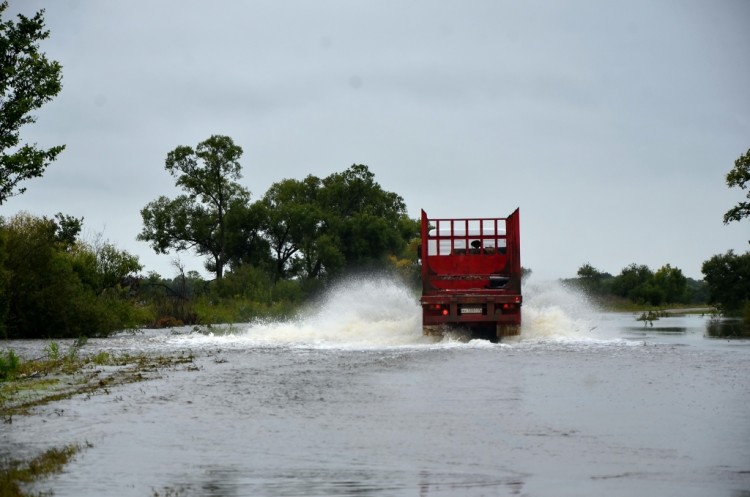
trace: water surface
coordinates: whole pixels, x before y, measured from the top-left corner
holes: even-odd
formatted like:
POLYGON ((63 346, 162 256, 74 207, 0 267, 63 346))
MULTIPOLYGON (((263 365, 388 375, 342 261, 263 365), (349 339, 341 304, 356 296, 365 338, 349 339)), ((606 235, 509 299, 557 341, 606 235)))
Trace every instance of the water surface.
MULTIPOLYGON (((161 379, 119 387, 109 393, 59 402, 0 427, 0 440, 6 453, 26 454, 67 443, 92 443, 59 475, 37 486, 36 491, 53 490, 57 496, 140 496, 165 495, 242 496, 479 496, 483 495, 572 496, 750 496, 750 380, 750 341, 710 338, 708 316, 673 316, 644 325, 635 315, 598 313, 581 298, 551 283, 527 286, 522 336, 497 345, 453 335, 438 343, 421 336, 419 308, 413 296, 391 281, 368 280, 342 287, 310 309, 297 322, 242 325, 224 332, 196 333, 190 329, 162 330, 89 341, 84 351, 138 351, 195 354, 195 368, 165 371, 161 379)), ((12 348, 33 356, 42 345, 36 342, 13 342, 12 348)))

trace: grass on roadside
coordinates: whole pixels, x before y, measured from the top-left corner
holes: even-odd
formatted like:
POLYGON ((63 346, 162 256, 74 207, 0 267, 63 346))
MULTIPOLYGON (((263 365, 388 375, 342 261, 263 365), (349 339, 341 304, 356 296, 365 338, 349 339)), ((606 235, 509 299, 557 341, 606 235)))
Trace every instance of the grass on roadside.
POLYGON ((30 497, 42 494, 28 493, 23 487, 39 479, 62 471, 62 469, 82 448, 77 445, 71 445, 61 448, 53 448, 48 450, 30 461, 21 461, 13 459, 5 460, 0 460, 0 497, 30 497))
POLYGON ((109 393, 110 388, 117 385, 145 380, 156 375, 164 368, 187 364, 189 370, 197 369, 193 364, 194 356, 191 352, 170 356, 152 356, 145 354, 127 354, 115 355, 105 351, 89 356, 78 353, 82 344, 76 344, 63 353, 56 342, 51 342, 45 349, 45 357, 25 360, 16 355, 13 350, 0 351, 0 417, 6 423, 11 423, 14 415, 26 414, 33 407, 68 398, 78 394, 92 395, 97 392, 109 393))

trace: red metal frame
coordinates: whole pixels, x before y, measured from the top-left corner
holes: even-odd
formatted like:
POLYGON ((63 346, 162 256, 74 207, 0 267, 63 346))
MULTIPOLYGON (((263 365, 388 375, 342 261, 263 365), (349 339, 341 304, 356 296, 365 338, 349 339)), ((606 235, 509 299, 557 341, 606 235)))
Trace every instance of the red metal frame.
POLYGON ((421 299, 424 330, 442 325, 465 325, 471 327, 496 327, 498 336, 515 332, 506 333, 500 329, 505 326, 516 327, 521 324, 521 276, 519 212, 517 208, 508 218, 463 218, 451 219, 429 218, 422 210, 421 235, 421 267, 423 290, 421 299))

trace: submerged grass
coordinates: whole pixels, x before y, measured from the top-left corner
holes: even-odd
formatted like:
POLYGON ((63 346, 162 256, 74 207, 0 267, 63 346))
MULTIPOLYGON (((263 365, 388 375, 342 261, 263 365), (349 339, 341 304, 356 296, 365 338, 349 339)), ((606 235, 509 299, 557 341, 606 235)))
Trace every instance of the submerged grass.
POLYGON ((0 497, 28 497, 42 495, 37 493, 28 493, 24 487, 39 479, 62 471, 62 469, 82 448, 77 445, 71 445, 61 448, 53 448, 28 461, 22 461, 11 459, 0 461, 0 497))
POLYGON ((91 356, 84 356, 79 353, 80 346, 76 344, 63 354, 56 343, 52 342, 45 350, 46 356, 41 358, 26 360, 21 359, 11 351, 0 353, 0 357, 6 357, 5 364, 11 364, 7 357, 14 358, 11 366, 6 366, 0 378, 0 416, 6 424, 12 423, 12 416, 28 414, 31 408, 82 394, 90 395, 99 392, 107 394, 112 386, 140 381, 158 376, 159 371, 168 367, 187 364, 189 370, 198 369, 193 366, 194 355, 190 352, 172 356, 151 356, 144 354, 128 354, 116 355, 103 351, 91 356))
MULTIPOLYGON (((190 371, 198 370, 194 363, 195 356, 189 351, 170 356, 150 356, 146 354, 128 354, 116 355, 103 351, 88 357, 78 353, 82 344, 77 343, 64 353, 56 342, 52 342, 45 349, 45 357, 23 360, 11 350, 0 352, 0 417, 4 424, 12 424, 14 416, 30 414, 35 407, 79 395, 109 394, 111 387, 158 377, 160 371, 172 367, 181 366, 190 371)), ((60 471, 82 448, 78 445, 70 445, 62 448, 53 448, 30 460, 25 461, 11 458, 0 459, 0 497, 24 497, 39 496, 44 494, 26 492, 28 484, 60 471)))

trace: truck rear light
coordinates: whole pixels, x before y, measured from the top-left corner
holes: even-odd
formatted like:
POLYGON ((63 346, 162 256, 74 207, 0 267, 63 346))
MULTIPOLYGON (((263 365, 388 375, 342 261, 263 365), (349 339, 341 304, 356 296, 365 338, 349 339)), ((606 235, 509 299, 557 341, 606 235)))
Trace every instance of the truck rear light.
POLYGON ((424 304, 424 312, 429 315, 438 316, 438 315, 447 316, 450 314, 449 305, 447 304, 424 304))
POLYGON ((518 304, 512 303, 504 303, 497 309, 497 313, 514 313, 518 312, 519 306, 518 304))

